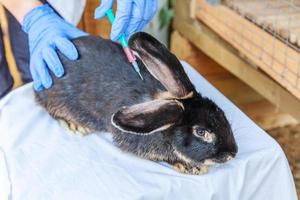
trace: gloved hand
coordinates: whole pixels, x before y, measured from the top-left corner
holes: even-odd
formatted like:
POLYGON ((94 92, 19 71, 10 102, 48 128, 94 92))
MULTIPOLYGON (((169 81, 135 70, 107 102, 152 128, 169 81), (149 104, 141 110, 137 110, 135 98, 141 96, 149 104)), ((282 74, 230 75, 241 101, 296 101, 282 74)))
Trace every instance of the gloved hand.
MULTIPOLYGON (((112 27, 111 35, 111 39, 114 41, 118 40, 121 34, 125 34, 127 39, 133 33, 141 30, 148 24, 155 14, 157 9, 157 0, 117 0, 117 5, 116 18, 114 23, 112 27)), ((100 19, 106 16, 106 11, 113 7, 114 0, 102 0, 100 5, 95 11, 95 18, 100 19)))
POLYGON ((57 15, 49 5, 45 4, 46 5, 39 6, 30 11, 24 18, 22 27, 25 32, 28 33, 30 53, 30 70, 34 83, 34 89, 39 92, 45 88, 50 88, 53 82, 49 73, 49 68, 58 78, 64 75, 64 69, 55 50, 58 50, 71 60, 76 60, 78 57, 78 53, 74 45, 69 40, 81 36, 88 34, 81 31, 57 15))

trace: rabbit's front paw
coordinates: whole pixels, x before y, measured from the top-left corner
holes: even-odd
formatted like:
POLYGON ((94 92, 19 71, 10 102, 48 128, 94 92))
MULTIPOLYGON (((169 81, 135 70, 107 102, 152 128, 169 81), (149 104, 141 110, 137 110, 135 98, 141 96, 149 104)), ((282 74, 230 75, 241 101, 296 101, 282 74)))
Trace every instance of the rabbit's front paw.
POLYGON ((91 130, 85 127, 79 125, 72 122, 61 119, 58 120, 60 125, 68 131, 76 135, 84 136, 90 133, 91 131, 91 130))
POLYGON ((174 169, 179 172, 181 173, 193 175, 200 175, 208 173, 208 166, 204 165, 200 166, 188 166, 184 164, 180 163, 175 163, 174 165, 174 169))
POLYGON ((202 175, 208 173, 209 167, 205 165, 201 165, 203 166, 191 167, 192 174, 197 175, 202 175))

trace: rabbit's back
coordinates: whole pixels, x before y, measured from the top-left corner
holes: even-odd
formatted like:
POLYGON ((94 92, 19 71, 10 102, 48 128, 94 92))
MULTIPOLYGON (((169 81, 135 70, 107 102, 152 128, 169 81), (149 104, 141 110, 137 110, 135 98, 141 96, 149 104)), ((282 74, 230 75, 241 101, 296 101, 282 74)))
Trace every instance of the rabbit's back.
POLYGON ((152 77, 143 64, 139 63, 144 80, 143 82, 128 62, 126 57, 120 45, 113 43, 109 40, 105 40, 99 37, 89 36, 83 36, 72 41, 77 48, 80 58, 76 61, 70 61, 61 54, 59 56, 65 69, 65 73, 64 77, 60 78, 53 77, 54 84, 50 89, 36 93, 37 101, 45 107, 48 112, 54 117, 77 122, 84 126, 94 130, 106 130, 107 127, 110 127, 110 118, 112 114, 122 107, 144 102, 151 99, 159 91, 163 90, 163 86, 158 81, 152 77))

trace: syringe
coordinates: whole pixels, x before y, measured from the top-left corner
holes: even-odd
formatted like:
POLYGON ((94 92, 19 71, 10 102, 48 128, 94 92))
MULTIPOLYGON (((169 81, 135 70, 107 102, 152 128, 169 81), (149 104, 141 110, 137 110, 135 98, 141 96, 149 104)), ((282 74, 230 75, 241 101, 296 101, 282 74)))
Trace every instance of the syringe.
MULTIPOLYGON (((130 48, 129 47, 128 43, 124 34, 122 34, 119 39, 120 44, 121 44, 128 59, 128 60, 132 65, 134 69, 139 75, 142 80, 143 80, 143 78, 141 74, 140 69, 136 61, 136 57, 133 54, 130 48)), ((111 23, 112 25, 115 19, 114 13, 112 9, 109 9, 106 13, 106 14, 108 18, 111 23)))

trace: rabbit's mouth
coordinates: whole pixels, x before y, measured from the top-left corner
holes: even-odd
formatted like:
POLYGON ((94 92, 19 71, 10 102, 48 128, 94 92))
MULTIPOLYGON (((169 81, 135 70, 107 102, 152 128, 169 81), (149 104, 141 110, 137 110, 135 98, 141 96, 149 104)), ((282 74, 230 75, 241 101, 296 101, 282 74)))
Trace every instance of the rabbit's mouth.
POLYGON ((212 165, 224 163, 231 160, 236 156, 230 153, 221 153, 223 154, 219 155, 215 158, 208 159, 204 160, 203 164, 206 165, 212 165))

